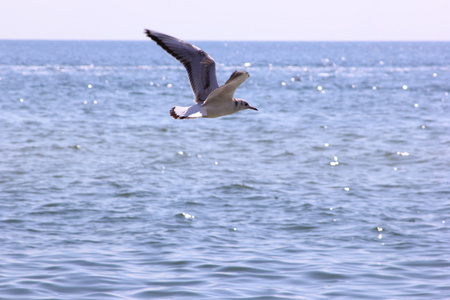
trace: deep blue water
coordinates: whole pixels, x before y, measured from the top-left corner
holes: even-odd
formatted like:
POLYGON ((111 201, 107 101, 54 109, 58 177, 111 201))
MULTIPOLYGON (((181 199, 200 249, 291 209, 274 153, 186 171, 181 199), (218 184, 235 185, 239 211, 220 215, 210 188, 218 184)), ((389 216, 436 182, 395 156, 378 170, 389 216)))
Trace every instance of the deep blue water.
POLYGON ((234 94, 259 109, 216 119, 172 120, 168 112, 173 105, 187 106, 194 102, 184 68, 150 40, 143 42, 0 41, 0 299, 285 299, 450 299, 450 43, 399 43, 195 42, 216 60, 219 83, 224 83, 235 69, 245 69, 252 75, 234 94))

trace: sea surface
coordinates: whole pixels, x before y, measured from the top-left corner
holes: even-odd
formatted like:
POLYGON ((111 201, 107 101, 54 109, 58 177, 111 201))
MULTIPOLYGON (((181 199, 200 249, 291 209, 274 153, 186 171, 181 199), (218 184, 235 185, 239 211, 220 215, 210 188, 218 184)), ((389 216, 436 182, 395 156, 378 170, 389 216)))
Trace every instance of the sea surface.
POLYGON ((245 99, 260 111, 248 110, 217 119, 174 120, 168 115, 172 105, 191 106, 193 97, 184 67, 149 39, 136 42, 50 41, 0 41, 0 299, 417 299, 450 299, 450 42, 193 42, 216 59, 219 84, 223 84, 235 69, 245 69, 251 75, 234 96, 245 99))

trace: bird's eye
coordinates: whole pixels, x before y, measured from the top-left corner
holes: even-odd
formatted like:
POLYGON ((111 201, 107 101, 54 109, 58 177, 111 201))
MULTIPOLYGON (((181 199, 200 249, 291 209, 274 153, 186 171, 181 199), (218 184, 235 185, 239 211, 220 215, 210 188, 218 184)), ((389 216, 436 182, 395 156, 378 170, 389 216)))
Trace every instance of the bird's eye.
POLYGON ((248 106, 248 103, 245 103, 245 106, 248 106))

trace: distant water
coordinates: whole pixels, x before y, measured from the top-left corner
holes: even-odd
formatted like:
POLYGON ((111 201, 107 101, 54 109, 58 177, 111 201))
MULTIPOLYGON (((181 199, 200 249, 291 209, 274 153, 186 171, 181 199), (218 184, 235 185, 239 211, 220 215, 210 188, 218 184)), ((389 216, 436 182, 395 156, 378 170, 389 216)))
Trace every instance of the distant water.
POLYGON ((0 41, 0 299, 9 299, 385 299, 450 299, 450 43, 316 43, 196 42, 217 61, 219 83, 224 83, 235 69, 246 69, 251 76, 234 95, 247 100, 260 111, 245 111, 219 119, 171 120, 168 111, 173 106, 193 103, 184 67, 149 40, 144 42, 92 42, 0 41))

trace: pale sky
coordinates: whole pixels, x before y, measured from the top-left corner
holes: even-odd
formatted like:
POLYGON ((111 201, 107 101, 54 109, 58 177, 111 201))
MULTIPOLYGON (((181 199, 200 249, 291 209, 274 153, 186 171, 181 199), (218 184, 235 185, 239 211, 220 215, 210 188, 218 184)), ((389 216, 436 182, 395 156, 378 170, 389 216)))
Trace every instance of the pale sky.
POLYGON ((142 29, 147 28, 157 30, 187 40, 199 40, 314 41, 450 41, 450 0, 269 0, 228 0, 224 1, 208 0, 71 0, 2 0, 0 6, 0 39, 103 40, 146 40, 142 29))

